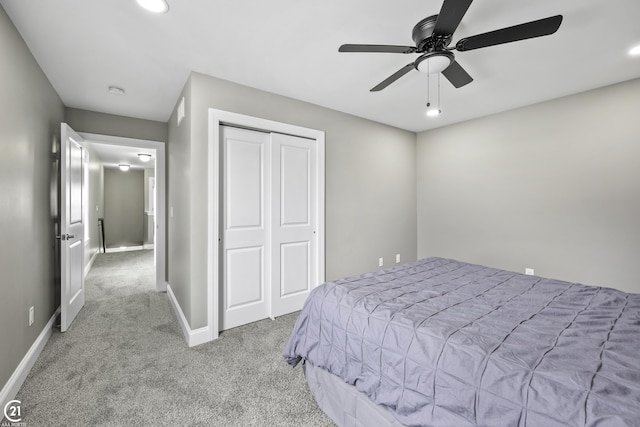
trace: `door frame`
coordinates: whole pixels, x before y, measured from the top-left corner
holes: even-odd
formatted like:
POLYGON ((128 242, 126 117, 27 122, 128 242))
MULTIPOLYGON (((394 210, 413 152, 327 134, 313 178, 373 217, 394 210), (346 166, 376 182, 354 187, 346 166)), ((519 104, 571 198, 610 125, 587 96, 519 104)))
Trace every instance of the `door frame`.
POLYGON ((207 273, 207 311, 209 340, 216 340, 219 335, 219 315, 220 303, 219 299, 220 283, 219 279, 220 271, 220 247, 221 235, 219 227, 220 199, 222 195, 220 191, 220 130, 221 125, 227 125, 267 132, 281 133, 315 140, 317 144, 317 155, 316 162, 318 174, 317 185, 318 204, 316 209, 318 226, 317 251, 318 257, 317 284, 325 282, 325 133, 322 131, 255 117, 212 108, 209 108, 208 115, 209 142, 208 159, 208 193, 207 238, 208 242, 207 273))
POLYGON ((140 148, 154 149, 156 154, 155 176, 156 190, 156 210, 155 214, 156 238, 154 245, 154 253, 156 260, 155 270, 156 278, 156 290, 159 292, 167 292, 166 273, 166 159, 166 142, 122 137, 89 133, 81 132, 77 133, 89 143, 104 144, 140 148))

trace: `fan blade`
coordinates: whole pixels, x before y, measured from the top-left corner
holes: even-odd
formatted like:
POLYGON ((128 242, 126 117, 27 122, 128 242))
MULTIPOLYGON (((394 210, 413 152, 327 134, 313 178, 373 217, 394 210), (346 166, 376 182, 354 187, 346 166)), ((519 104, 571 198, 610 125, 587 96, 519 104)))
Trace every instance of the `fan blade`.
POLYGON ((363 52, 386 53, 415 53, 416 49, 415 47, 408 46, 386 45, 353 44, 345 44, 339 47, 339 52, 363 52))
POLYGON ((374 92, 380 91, 388 86, 406 74, 414 68, 414 64, 412 63, 405 66, 390 76, 369 91, 374 92))
POLYGON ((467 73, 461 65, 454 60, 446 69, 442 71, 442 74, 451 82, 454 87, 459 88, 472 82, 473 78, 467 73))
POLYGON ((445 0, 438 15, 436 23, 433 32, 434 35, 439 36, 449 36, 453 34, 467 11, 473 0, 445 0))
POLYGON ((456 50, 461 51, 465 51, 518 41, 552 34, 557 31, 563 19, 562 15, 555 16, 501 29, 461 39, 456 45, 456 50))

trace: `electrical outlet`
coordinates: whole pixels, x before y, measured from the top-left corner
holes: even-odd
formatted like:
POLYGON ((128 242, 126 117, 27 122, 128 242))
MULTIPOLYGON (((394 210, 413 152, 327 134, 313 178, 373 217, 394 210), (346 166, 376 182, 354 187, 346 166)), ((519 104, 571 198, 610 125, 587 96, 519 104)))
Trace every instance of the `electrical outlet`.
POLYGON ((29 320, 28 325, 31 326, 34 322, 34 308, 32 305, 29 309, 29 320))
POLYGON ((382 267, 384 264, 383 257, 380 257, 379 260, 379 267, 382 267))
POLYGON ((400 254, 396 254, 396 263, 400 263, 401 258, 400 254))
POLYGON ((525 268, 525 274, 528 275, 534 275, 534 269, 532 268, 525 268))

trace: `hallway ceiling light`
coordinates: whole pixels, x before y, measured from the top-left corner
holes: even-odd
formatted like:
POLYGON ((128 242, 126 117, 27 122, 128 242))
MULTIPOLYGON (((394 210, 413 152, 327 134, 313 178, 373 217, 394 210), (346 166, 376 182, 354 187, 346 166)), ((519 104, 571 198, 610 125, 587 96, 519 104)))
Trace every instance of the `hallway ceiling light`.
POLYGON ((130 165, 126 164, 119 164, 119 168, 121 171, 125 171, 125 172, 129 170, 130 169, 130 165))
POLYGON ((145 9, 154 13, 166 13, 169 8, 168 3, 164 0, 136 0, 139 5, 145 9))
POLYGON ((146 154, 142 153, 137 155, 142 162, 149 162, 152 156, 150 154, 146 154))

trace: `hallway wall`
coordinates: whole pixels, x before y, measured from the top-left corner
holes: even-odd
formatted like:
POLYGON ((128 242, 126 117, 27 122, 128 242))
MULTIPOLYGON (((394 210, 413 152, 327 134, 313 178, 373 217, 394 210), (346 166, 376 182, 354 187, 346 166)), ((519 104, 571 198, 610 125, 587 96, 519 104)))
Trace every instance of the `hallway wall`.
POLYGON ((0 283, 0 371, 0 388, 3 388, 21 361, 59 306, 59 254, 55 223, 58 215, 57 178, 57 163, 52 156, 53 149, 59 150, 60 126, 64 116, 64 107, 61 100, 33 57, 30 51, 1 6, 0 9, 0 103, 3 112, 0 116, 0 141, 2 154, 0 160, 0 230, 3 237, 0 242, 0 269, 2 276, 0 283), (35 310, 35 323, 28 327, 28 310, 32 305, 35 310))
POLYGON ((87 268, 93 259, 101 249, 101 239, 98 224, 98 218, 104 218, 104 171, 99 157, 93 149, 90 143, 87 148, 89 156, 88 173, 88 193, 87 210, 88 234, 85 232, 85 272, 88 272, 87 268))
POLYGON ((132 169, 124 172, 116 168, 110 168, 104 167, 104 214, 105 239, 107 248, 112 247, 142 245, 144 233, 144 171, 140 169, 136 170, 132 169))
POLYGON ((122 137, 166 142, 168 139, 168 123, 127 117, 85 110, 75 108, 65 107, 65 121, 77 132, 83 132, 122 137))

